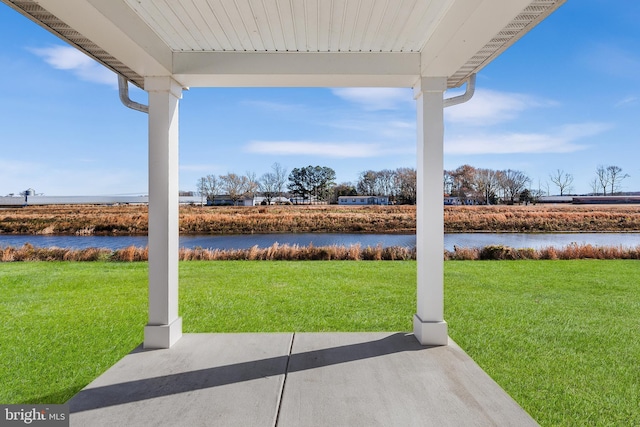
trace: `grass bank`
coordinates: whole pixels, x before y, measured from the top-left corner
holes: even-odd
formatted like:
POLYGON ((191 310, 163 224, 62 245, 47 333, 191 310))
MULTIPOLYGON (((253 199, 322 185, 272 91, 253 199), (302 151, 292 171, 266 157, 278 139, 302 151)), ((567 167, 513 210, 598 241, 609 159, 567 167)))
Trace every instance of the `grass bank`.
MULTIPOLYGON (((311 232, 338 233, 414 233, 416 225, 415 206, 347 206, 325 205, 319 206, 206 207, 183 206, 180 210, 180 234, 306 233, 311 232)), ((631 232, 640 230, 640 211, 637 205, 531 205, 523 206, 444 206, 445 232, 631 232)), ((24 208, 0 209, 0 233, 94 235, 143 235, 148 233, 148 211, 146 206, 31 206, 24 208)))
MULTIPOLYGON (((281 245, 276 243, 266 248, 253 247, 248 249, 233 249, 229 250, 198 248, 179 248, 179 261, 253 261, 257 260, 272 261, 327 261, 331 260, 370 261, 403 261, 416 259, 416 249, 396 246, 389 247, 352 245, 348 246, 315 246, 281 245)), ((456 248, 452 251, 444 250, 443 256, 445 260, 545 260, 596 259, 640 259, 640 246, 633 247, 613 246, 597 246, 573 243, 563 247, 547 247, 538 249, 526 248, 513 248, 501 245, 492 245, 480 248, 456 248)), ((0 247, 0 262, 49 261, 88 261, 135 262, 148 260, 148 248, 132 246, 116 250, 92 248, 84 249, 50 248, 38 248, 26 243, 23 247, 0 247)))
MULTIPOLYGON (((636 368, 640 355, 640 294, 637 279, 637 261, 569 261, 445 262, 445 313, 451 336, 542 425, 640 425, 640 371, 636 368)), ((146 319, 146 263, 91 263, 55 262, 3 264, 0 268, 0 316, 11 320, 0 323, 0 402, 64 402, 142 341, 142 329, 146 319)), ((318 331, 410 331, 415 304, 415 262, 249 262, 190 262, 180 263, 182 313, 185 332, 318 331)))

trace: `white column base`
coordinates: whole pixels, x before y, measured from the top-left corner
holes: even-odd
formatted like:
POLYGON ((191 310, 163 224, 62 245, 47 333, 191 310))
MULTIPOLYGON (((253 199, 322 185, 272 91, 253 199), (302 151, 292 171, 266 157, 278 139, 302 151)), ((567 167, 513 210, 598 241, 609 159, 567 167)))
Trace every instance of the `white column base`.
POLYGON ((436 346, 443 346, 448 345, 448 330, 446 321, 442 321, 434 322, 436 321, 426 322, 422 321, 418 315, 416 314, 413 319, 413 327, 414 335, 421 345, 436 346))
POLYGON ((143 348, 154 349, 165 349, 169 348, 179 340, 182 336, 182 318, 178 316, 170 325, 147 325, 144 329, 144 339, 143 348))

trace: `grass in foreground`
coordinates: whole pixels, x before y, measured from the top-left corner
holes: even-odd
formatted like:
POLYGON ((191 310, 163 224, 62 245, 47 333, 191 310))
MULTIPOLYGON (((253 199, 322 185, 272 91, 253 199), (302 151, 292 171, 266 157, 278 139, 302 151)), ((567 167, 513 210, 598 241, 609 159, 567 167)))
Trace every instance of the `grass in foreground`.
MULTIPOLYGON (((640 296, 637 280, 637 261, 537 261, 445 262, 446 314, 451 336, 542 425, 640 425, 640 373, 637 362, 640 358, 640 296)), ((51 263, 16 263, 0 265, 0 316, 7 320, 0 325, 0 403, 33 402, 62 403, 140 343, 146 316, 146 263, 51 263)), ((227 262, 181 262, 181 309, 185 332, 311 331, 387 331, 410 330, 415 304, 415 262, 227 262)))

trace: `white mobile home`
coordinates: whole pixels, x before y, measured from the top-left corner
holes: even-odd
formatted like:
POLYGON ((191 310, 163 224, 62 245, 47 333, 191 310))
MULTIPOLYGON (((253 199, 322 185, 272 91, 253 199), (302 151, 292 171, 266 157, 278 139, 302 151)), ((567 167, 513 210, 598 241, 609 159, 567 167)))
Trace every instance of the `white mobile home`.
POLYGON ((341 205, 389 205, 389 196, 338 196, 338 204, 341 205))

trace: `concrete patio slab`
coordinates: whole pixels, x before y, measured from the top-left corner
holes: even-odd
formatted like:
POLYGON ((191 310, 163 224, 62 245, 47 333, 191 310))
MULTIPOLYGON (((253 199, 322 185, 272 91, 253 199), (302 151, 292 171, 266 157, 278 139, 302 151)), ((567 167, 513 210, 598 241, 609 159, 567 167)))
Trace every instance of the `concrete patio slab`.
POLYGON ((185 334, 171 349, 145 350, 141 346, 125 357, 70 400, 70 426, 224 426, 228 425, 247 426, 274 426, 290 348, 292 334, 185 334))
POLYGON ((452 340, 447 347, 424 347, 409 333, 280 333, 276 334, 187 334, 169 350, 146 350, 137 348, 70 400, 71 426, 426 426, 536 426, 535 421, 489 377, 452 340))
POLYGON ((278 426, 518 426, 518 427, 539 425, 467 355, 451 339, 448 346, 430 347, 421 346, 412 334, 396 333, 306 333, 295 335, 284 390, 278 426))

